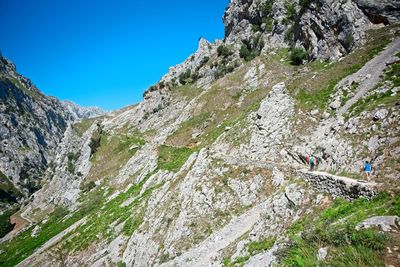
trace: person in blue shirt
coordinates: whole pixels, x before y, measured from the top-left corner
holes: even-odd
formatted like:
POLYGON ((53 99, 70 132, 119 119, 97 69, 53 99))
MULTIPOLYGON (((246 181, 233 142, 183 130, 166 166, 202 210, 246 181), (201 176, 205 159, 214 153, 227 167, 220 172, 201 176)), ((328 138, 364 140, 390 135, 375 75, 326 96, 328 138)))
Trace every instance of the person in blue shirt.
POLYGON ((364 170, 366 174, 366 177, 368 181, 370 180, 371 166, 370 162, 368 161, 365 162, 364 170))

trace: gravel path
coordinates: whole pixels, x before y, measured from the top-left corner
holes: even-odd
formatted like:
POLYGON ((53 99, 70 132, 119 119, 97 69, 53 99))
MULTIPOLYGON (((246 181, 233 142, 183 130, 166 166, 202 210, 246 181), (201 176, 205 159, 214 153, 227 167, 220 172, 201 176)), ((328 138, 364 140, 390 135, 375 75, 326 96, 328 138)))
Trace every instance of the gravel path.
POLYGON ((400 51, 400 38, 396 38, 393 42, 389 44, 387 48, 378 55, 368 62, 358 71, 342 80, 338 83, 338 87, 346 85, 350 85, 354 82, 359 82, 359 86, 357 92, 354 97, 347 101, 345 105, 338 110, 337 114, 342 115, 355 103, 360 99, 379 82, 381 76, 383 72, 386 67, 386 62, 392 62, 399 59, 393 55, 400 51))
POLYGON ((267 200, 252 208, 238 217, 235 218, 220 230, 214 233, 208 238, 193 248, 173 260, 160 266, 208 266, 212 261, 212 259, 218 256, 220 250, 226 247, 247 232, 251 230, 254 225, 261 217, 261 212, 265 209, 264 205, 267 200))

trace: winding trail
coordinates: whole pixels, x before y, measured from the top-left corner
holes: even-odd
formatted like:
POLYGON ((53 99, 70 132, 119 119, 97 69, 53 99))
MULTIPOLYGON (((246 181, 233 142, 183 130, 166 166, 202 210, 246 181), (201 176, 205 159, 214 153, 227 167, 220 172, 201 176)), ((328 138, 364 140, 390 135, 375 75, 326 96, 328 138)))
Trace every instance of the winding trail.
POLYGON ((271 199, 268 199, 263 202, 255 206, 241 215, 231 220, 228 224, 218 231, 213 234, 195 247, 190 249, 180 256, 166 263, 160 266, 208 266, 214 258, 218 256, 220 250, 228 246, 247 232, 250 231, 255 224, 261 217, 262 212, 265 208, 265 204, 271 199))
POLYGON ((70 226, 69 227, 53 237, 44 244, 39 248, 32 254, 27 258, 18 264, 17 267, 27 266, 28 267, 33 265, 30 261, 48 249, 55 245, 66 235, 74 230, 79 226, 86 222, 86 217, 85 217, 70 226))
POLYGON ((354 82, 359 82, 360 78, 369 77, 361 81, 358 87, 357 93, 350 99, 345 103, 345 105, 338 109, 337 114, 340 116, 347 112, 350 107, 360 99, 379 82, 381 74, 382 74, 387 66, 386 65, 387 62, 393 62, 399 59, 393 55, 400 51, 400 38, 398 38, 388 45, 388 47, 379 54, 365 64, 360 70, 353 74, 345 78, 338 83, 338 88, 345 85, 350 85, 354 82))

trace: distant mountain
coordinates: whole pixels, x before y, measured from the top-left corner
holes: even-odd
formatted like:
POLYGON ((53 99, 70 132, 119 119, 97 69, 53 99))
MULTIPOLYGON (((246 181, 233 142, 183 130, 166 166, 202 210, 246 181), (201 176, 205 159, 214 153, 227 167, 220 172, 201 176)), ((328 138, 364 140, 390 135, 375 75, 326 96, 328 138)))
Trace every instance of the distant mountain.
POLYGON ((93 118, 105 115, 107 112, 98 107, 84 107, 80 106, 73 102, 68 100, 63 100, 65 101, 61 101, 62 105, 71 113, 75 121, 76 120, 77 120, 85 118, 93 118))
POLYGON ((19 78, 13 83, 14 72, 6 73, 2 86, 8 90, 0 113, 8 127, 2 137, 8 149, 0 153, 1 170, 15 181, 25 172, 14 172, 10 166, 20 166, 23 158, 45 168, 43 186, 30 197, 12 218, 20 224, 0 241, 0 266, 7 266, 211 266, 400 266, 399 234, 400 198, 400 32, 398 1, 383 0, 231 0, 224 14, 225 38, 212 43, 200 38, 198 50, 177 66, 171 67, 168 73, 146 91, 142 102, 94 119, 74 120, 87 112, 72 112, 57 100, 33 93, 19 78), (363 167, 367 159, 373 166, 369 182, 363 167), (43 154, 47 164, 35 159, 43 154), (53 110, 53 116, 45 116, 48 109, 53 110))

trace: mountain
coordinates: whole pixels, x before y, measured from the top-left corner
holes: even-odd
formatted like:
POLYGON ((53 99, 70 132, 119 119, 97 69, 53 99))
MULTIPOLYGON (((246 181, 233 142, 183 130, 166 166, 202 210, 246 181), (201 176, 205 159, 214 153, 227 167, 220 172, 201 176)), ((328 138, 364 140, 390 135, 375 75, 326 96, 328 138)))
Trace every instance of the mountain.
POLYGON ((0 205, 7 207, 12 203, 19 202, 40 188, 42 184, 45 170, 51 165, 56 154, 56 150, 70 124, 81 119, 106 114, 98 108, 82 108, 70 102, 61 102, 56 98, 46 96, 36 88, 30 80, 18 74, 15 65, 0 54, 0 123, 1 127, 0 134, 1 139, 0 158, 0 170, 1 184, 0 193, 1 197, 0 205))
POLYGON ((1 240, 0 263, 7 266, 246 266, 399 266, 400 167, 400 102, 399 93, 400 47, 399 6, 396 1, 327 0, 273 1, 231 0, 224 14, 225 38, 211 43, 201 37, 198 49, 182 63, 173 67, 154 85, 144 92, 144 100, 139 104, 109 113, 105 116, 75 122, 64 130, 51 164, 43 173, 44 183, 9 219, 14 228, 1 240), (366 160, 373 165, 370 181, 362 170, 366 160), (314 154, 317 170, 309 171, 307 161, 314 154))
POLYGON ((65 100, 60 102, 62 103, 62 104, 69 112, 73 116, 74 120, 78 120, 82 119, 93 118, 106 115, 108 113, 107 112, 97 107, 83 107, 76 104, 71 101, 65 100))

